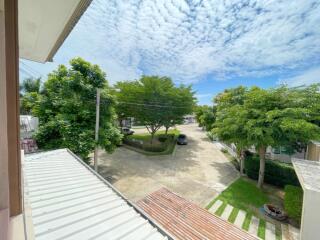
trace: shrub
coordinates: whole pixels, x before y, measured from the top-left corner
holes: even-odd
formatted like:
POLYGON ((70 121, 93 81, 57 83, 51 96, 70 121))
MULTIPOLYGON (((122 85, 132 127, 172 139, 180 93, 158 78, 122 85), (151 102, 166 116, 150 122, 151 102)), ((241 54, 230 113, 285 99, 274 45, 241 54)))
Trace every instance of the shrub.
POLYGON ((167 134, 169 135, 161 135, 158 137, 156 136, 152 144, 151 143, 150 138, 147 138, 139 139, 139 136, 133 135, 126 137, 123 141, 123 143, 142 150, 149 152, 163 152, 167 150, 170 146, 171 145, 175 145, 176 143, 175 135, 171 134, 167 134))
MULTIPOLYGON (((283 163, 276 161, 266 160, 265 171, 265 182, 271 184, 278 186, 283 187, 286 185, 289 185, 300 186, 300 184, 292 164, 283 163)), ((259 167, 260 161, 258 156, 256 155, 248 155, 246 156, 245 165, 245 170, 248 177, 257 180, 259 175, 259 167)))
POLYGON ((300 224, 302 211, 303 193, 303 192, 302 188, 294 186, 288 185, 285 186, 285 191, 284 204, 285 210, 290 218, 297 222, 299 224, 300 224))

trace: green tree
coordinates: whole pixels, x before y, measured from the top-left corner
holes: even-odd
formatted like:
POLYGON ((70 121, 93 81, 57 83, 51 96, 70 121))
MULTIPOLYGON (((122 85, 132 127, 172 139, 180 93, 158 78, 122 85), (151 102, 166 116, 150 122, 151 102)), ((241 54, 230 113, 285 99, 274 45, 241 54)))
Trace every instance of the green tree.
POLYGON ((254 146, 258 151, 260 159, 260 167, 259 172, 258 187, 262 187, 264 181, 265 163, 265 157, 266 149, 269 145, 273 147, 280 146, 291 146, 297 143, 297 142, 306 143, 311 140, 319 137, 320 127, 310 121, 309 110, 299 106, 296 102, 300 100, 295 98, 296 96, 295 91, 284 86, 276 89, 267 89, 267 90, 254 87, 249 90, 245 97, 244 105, 242 117, 245 123, 244 128, 247 133, 247 139, 249 144, 254 146))
POLYGON ((214 100, 216 104, 217 108, 216 120, 212 132, 217 135, 219 139, 227 143, 231 144, 235 144, 237 150, 237 154, 240 164, 240 173, 244 175, 244 159, 245 161, 244 153, 249 144, 247 140, 247 133, 244 127, 245 123, 245 117, 241 115, 245 114, 243 107, 247 88, 241 86, 239 87, 230 89, 226 89, 224 92, 217 95, 214 100))
POLYGON ((20 113, 23 114, 31 114, 32 110, 35 105, 38 100, 39 102, 40 84, 40 78, 27 78, 21 83, 20 88, 20 113))
POLYGON ((191 86, 186 86, 182 85, 178 87, 174 87, 168 91, 168 95, 166 99, 166 104, 171 107, 167 107, 163 109, 164 113, 163 117, 162 122, 165 129, 166 135, 170 127, 172 127, 177 124, 182 124, 183 122, 183 118, 184 116, 193 112, 193 110, 195 102, 194 92, 192 90, 191 86))
POLYGON ((109 89, 105 75, 97 65, 93 65, 80 58, 75 58, 70 61, 70 69, 61 64, 58 69, 49 74, 41 92, 39 102, 32 110, 39 119, 39 129, 35 135, 38 145, 44 149, 61 148, 68 148, 86 160, 90 152, 92 152, 96 144, 102 147, 109 152, 113 151, 117 144, 119 144, 122 136, 119 131, 114 125, 115 118, 114 101, 113 97, 109 93, 109 89), (96 108, 95 109, 96 91, 97 87, 101 89, 100 121, 99 138, 99 142, 95 143, 94 137, 96 108))
POLYGON ((274 89, 263 89, 256 87, 250 89, 240 88, 228 90, 217 97, 218 109, 215 132, 221 139, 231 143, 235 143, 239 149, 254 146, 258 153, 260 158, 260 167, 259 172, 258 187, 262 187, 264 181, 265 167, 265 157, 267 146, 277 147, 278 146, 293 147, 298 144, 307 144, 310 140, 319 138, 320 130, 319 126, 312 121, 316 118, 313 113, 312 107, 307 108, 306 105, 303 91, 282 86, 274 89))
POLYGON ((194 111, 196 119, 200 127, 204 128, 206 131, 210 131, 213 127, 213 125, 216 119, 216 113, 217 109, 216 106, 211 107, 211 106, 204 105, 202 106, 196 106, 194 111))
POLYGON ((133 117, 138 121, 145 125, 151 136, 151 143, 155 134, 164 125, 167 129, 173 125, 181 121, 183 115, 187 114, 192 112, 194 101, 194 94, 191 90, 191 87, 181 86, 175 87, 171 79, 167 77, 149 76, 143 76, 138 80, 134 81, 118 82, 115 87, 120 90, 116 93, 118 102, 117 111, 122 117, 133 117))

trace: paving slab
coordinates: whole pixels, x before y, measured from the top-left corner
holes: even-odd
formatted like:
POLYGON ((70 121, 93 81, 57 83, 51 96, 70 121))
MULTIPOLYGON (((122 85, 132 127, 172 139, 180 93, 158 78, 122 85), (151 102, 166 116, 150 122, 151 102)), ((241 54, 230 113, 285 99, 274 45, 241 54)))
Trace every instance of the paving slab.
POLYGON ((259 221, 260 221, 257 217, 253 216, 252 216, 249 228, 249 231, 248 232, 254 235, 257 235, 259 226, 259 221))
POLYGON ((227 205, 223 212, 221 216, 222 219, 227 220, 228 220, 229 217, 233 209, 233 207, 231 205, 227 204, 227 205))
POLYGON ((209 212, 214 214, 223 203, 221 200, 217 200, 211 207, 209 210, 209 212))
POLYGON ((300 230, 290 225, 288 225, 288 228, 289 234, 292 240, 298 240, 300 235, 300 230))
POLYGON ((242 210, 239 210, 238 214, 234 223, 234 224, 240 228, 242 228, 242 226, 246 216, 246 212, 242 210))
POLYGON ((265 240, 276 240, 276 238, 275 225, 269 222, 266 222, 265 236, 265 240))

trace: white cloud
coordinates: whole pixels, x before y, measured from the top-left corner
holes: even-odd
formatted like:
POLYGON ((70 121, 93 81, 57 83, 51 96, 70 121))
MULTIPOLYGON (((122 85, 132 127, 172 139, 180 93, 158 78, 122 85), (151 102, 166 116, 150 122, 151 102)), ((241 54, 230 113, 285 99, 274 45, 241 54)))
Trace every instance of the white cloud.
POLYGON ((281 80, 277 83, 282 84, 287 84, 290 86, 297 86, 308 85, 316 83, 320 83, 320 67, 315 68, 311 69, 310 69, 296 76, 289 78, 281 80))
POLYGON ((148 1, 120 0, 94 0, 88 10, 81 19, 57 56, 57 61, 79 55, 101 65, 107 73, 112 83, 118 80, 138 78, 141 74, 154 74, 171 76, 175 80, 189 83, 197 81, 208 74, 216 78, 227 78, 231 76, 267 76, 273 74, 301 70, 311 66, 320 66, 320 43, 320 2, 316 0, 286 0, 282 1, 274 0, 237 0, 233 1, 213 0, 194 1, 174 0, 152 0, 148 1))

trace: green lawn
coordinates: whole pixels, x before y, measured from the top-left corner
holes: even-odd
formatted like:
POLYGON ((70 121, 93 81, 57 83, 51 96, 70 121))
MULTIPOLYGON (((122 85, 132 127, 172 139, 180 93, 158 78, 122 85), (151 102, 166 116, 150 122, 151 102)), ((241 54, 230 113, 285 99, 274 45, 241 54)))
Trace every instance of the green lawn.
MULTIPOLYGON (((263 190, 256 187, 256 182, 249 179, 243 177, 235 181, 216 198, 209 203, 206 209, 210 209, 213 204, 218 200, 220 200, 224 203, 216 210, 215 215, 221 216, 225 208, 228 204, 234 207, 228 219, 229 222, 233 223, 240 209, 241 209, 247 212, 242 228, 247 231, 248 231, 252 216, 258 217, 260 220, 258 231, 258 235, 261 239, 265 239, 265 234, 266 220, 262 214, 260 213, 259 208, 263 206, 263 204, 268 203, 279 204, 279 198, 276 193, 277 189, 271 186, 265 185, 263 190)), ((280 225, 276 224, 276 234, 277 240, 281 239, 281 234, 280 225)))
POLYGON ((174 151, 176 143, 176 139, 177 137, 180 133, 180 131, 176 129, 170 129, 166 136, 164 131, 165 130, 157 131, 151 144, 151 137, 150 133, 146 133, 134 134, 126 137, 127 141, 124 141, 126 147, 137 152, 141 153, 145 155, 165 155, 170 154, 174 151), (143 141, 141 142, 134 142, 134 140, 143 141))
MULTIPOLYGON (((255 183, 247 180, 243 178, 239 178, 220 194, 217 199, 219 199, 224 202, 226 202, 234 207, 239 208, 237 209, 242 209, 248 212, 252 212, 252 209, 261 207, 265 203, 269 202, 269 198, 267 194, 257 188, 255 183)), ((215 200, 214 199, 207 207, 208 210, 213 204, 215 200)))
MULTIPOLYGON (((133 139, 146 141, 150 141, 151 139, 151 135, 148 131, 147 133, 143 133, 135 134, 127 136, 128 139, 133 139)), ((172 135, 178 136, 180 133, 180 131, 176 129, 171 129, 168 131, 168 135, 174 134, 172 135)), ((161 130, 156 132, 155 137, 158 137, 162 135, 165 135, 165 130, 161 130)))

